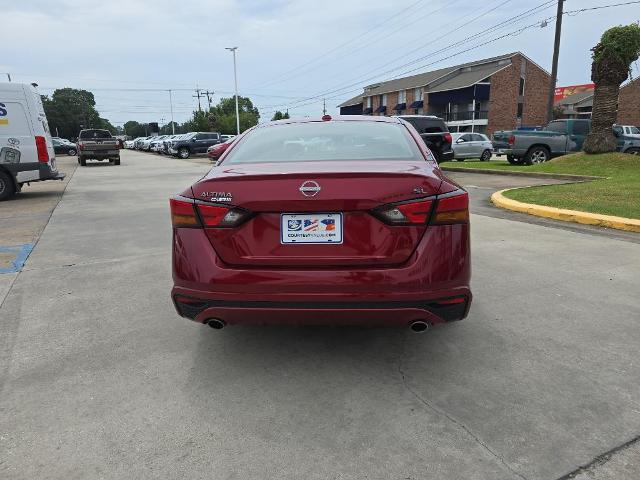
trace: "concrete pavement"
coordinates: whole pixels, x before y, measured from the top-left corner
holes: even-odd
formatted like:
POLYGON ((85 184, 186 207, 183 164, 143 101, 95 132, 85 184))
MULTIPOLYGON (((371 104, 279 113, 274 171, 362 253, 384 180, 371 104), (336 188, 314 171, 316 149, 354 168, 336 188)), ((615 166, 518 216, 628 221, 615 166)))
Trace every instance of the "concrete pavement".
POLYGON ((640 245, 628 239, 489 216, 474 208, 484 190, 472 189, 473 285, 475 299, 468 319, 417 336, 406 330, 236 327, 217 332, 177 317, 171 304, 169 196, 185 188, 208 169, 209 165, 125 151, 121 167, 98 165, 78 169, 21 274, 16 278, 0 310, 0 477, 16 479, 46 478, 387 479, 555 479, 640 434, 639 301, 640 245))

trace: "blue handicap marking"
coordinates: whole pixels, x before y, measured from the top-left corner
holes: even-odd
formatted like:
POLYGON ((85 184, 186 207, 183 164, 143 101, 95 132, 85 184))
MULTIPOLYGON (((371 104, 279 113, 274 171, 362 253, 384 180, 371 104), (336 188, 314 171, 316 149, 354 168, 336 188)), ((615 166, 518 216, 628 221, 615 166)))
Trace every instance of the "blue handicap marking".
POLYGON ((0 246, 0 254, 7 253, 15 255, 15 258, 11 262, 10 266, 7 268, 0 267, 0 274, 7 273, 12 273, 19 272, 22 268, 33 248, 35 244, 21 244, 23 245, 9 246, 0 246))

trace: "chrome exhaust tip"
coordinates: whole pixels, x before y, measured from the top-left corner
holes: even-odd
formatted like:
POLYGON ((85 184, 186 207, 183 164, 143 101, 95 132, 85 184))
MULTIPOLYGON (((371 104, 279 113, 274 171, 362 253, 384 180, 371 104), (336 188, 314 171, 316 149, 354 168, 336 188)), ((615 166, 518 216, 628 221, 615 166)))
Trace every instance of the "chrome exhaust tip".
POLYGON ((424 321, 420 320, 416 321, 415 321, 410 324, 410 329, 415 333, 422 333, 426 331, 430 328, 430 324, 424 321))
POLYGON ((219 330, 219 329, 223 329, 226 325, 224 321, 220 319, 214 318, 207 320, 207 323, 211 328, 219 330))

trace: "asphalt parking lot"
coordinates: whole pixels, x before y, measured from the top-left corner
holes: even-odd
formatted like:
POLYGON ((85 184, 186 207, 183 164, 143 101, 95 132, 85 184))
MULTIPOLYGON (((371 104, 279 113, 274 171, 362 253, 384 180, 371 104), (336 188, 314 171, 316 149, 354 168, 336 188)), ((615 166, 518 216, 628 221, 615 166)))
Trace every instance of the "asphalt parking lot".
POLYGON ((575 227, 496 210, 486 202, 490 192, 503 187, 482 176, 451 175, 472 193, 473 303, 468 319, 416 335, 407 330, 261 327, 234 327, 218 331, 178 318, 169 299, 171 231, 167 199, 209 170, 207 159, 179 160, 124 150, 120 167, 97 163, 75 169, 75 159, 64 162, 71 175, 67 185, 47 183, 24 189, 20 199, 0 204, 1 240, 36 244, 21 273, 0 275, 0 479, 73 478, 358 479, 557 479, 638 437, 640 430, 640 302, 640 245, 635 237, 593 228, 575 227), (19 238, 17 208, 33 213, 31 230, 19 238))

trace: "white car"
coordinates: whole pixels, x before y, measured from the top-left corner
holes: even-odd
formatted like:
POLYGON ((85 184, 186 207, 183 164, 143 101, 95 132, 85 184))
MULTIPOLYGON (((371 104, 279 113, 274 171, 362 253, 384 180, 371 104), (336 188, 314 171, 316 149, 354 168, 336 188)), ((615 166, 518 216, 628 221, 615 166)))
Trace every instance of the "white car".
POLYGON ((492 143, 486 135, 475 133, 452 133, 452 148, 454 152, 454 159, 458 161, 463 161, 470 158, 478 158, 482 161, 486 161, 490 160, 493 153, 493 147, 492 143))
POLYGON ((636 138, 640 138, 640 128, 630 125, 614 125, 613 127, 614 131, 621 135, 636 138))
POLYGON ((47 120, 40 95, 34 85, 7 82, 0 84, 0 201, 8 199, 21 190, 23 184, 32 182, 48 180, 61 180, 66 176, 57 170, 54 147, 47 120))
POLYGON ((128 149, 133 149, 135 144, 134 140, 126 140, 124 143, 124 147, 128 149))

